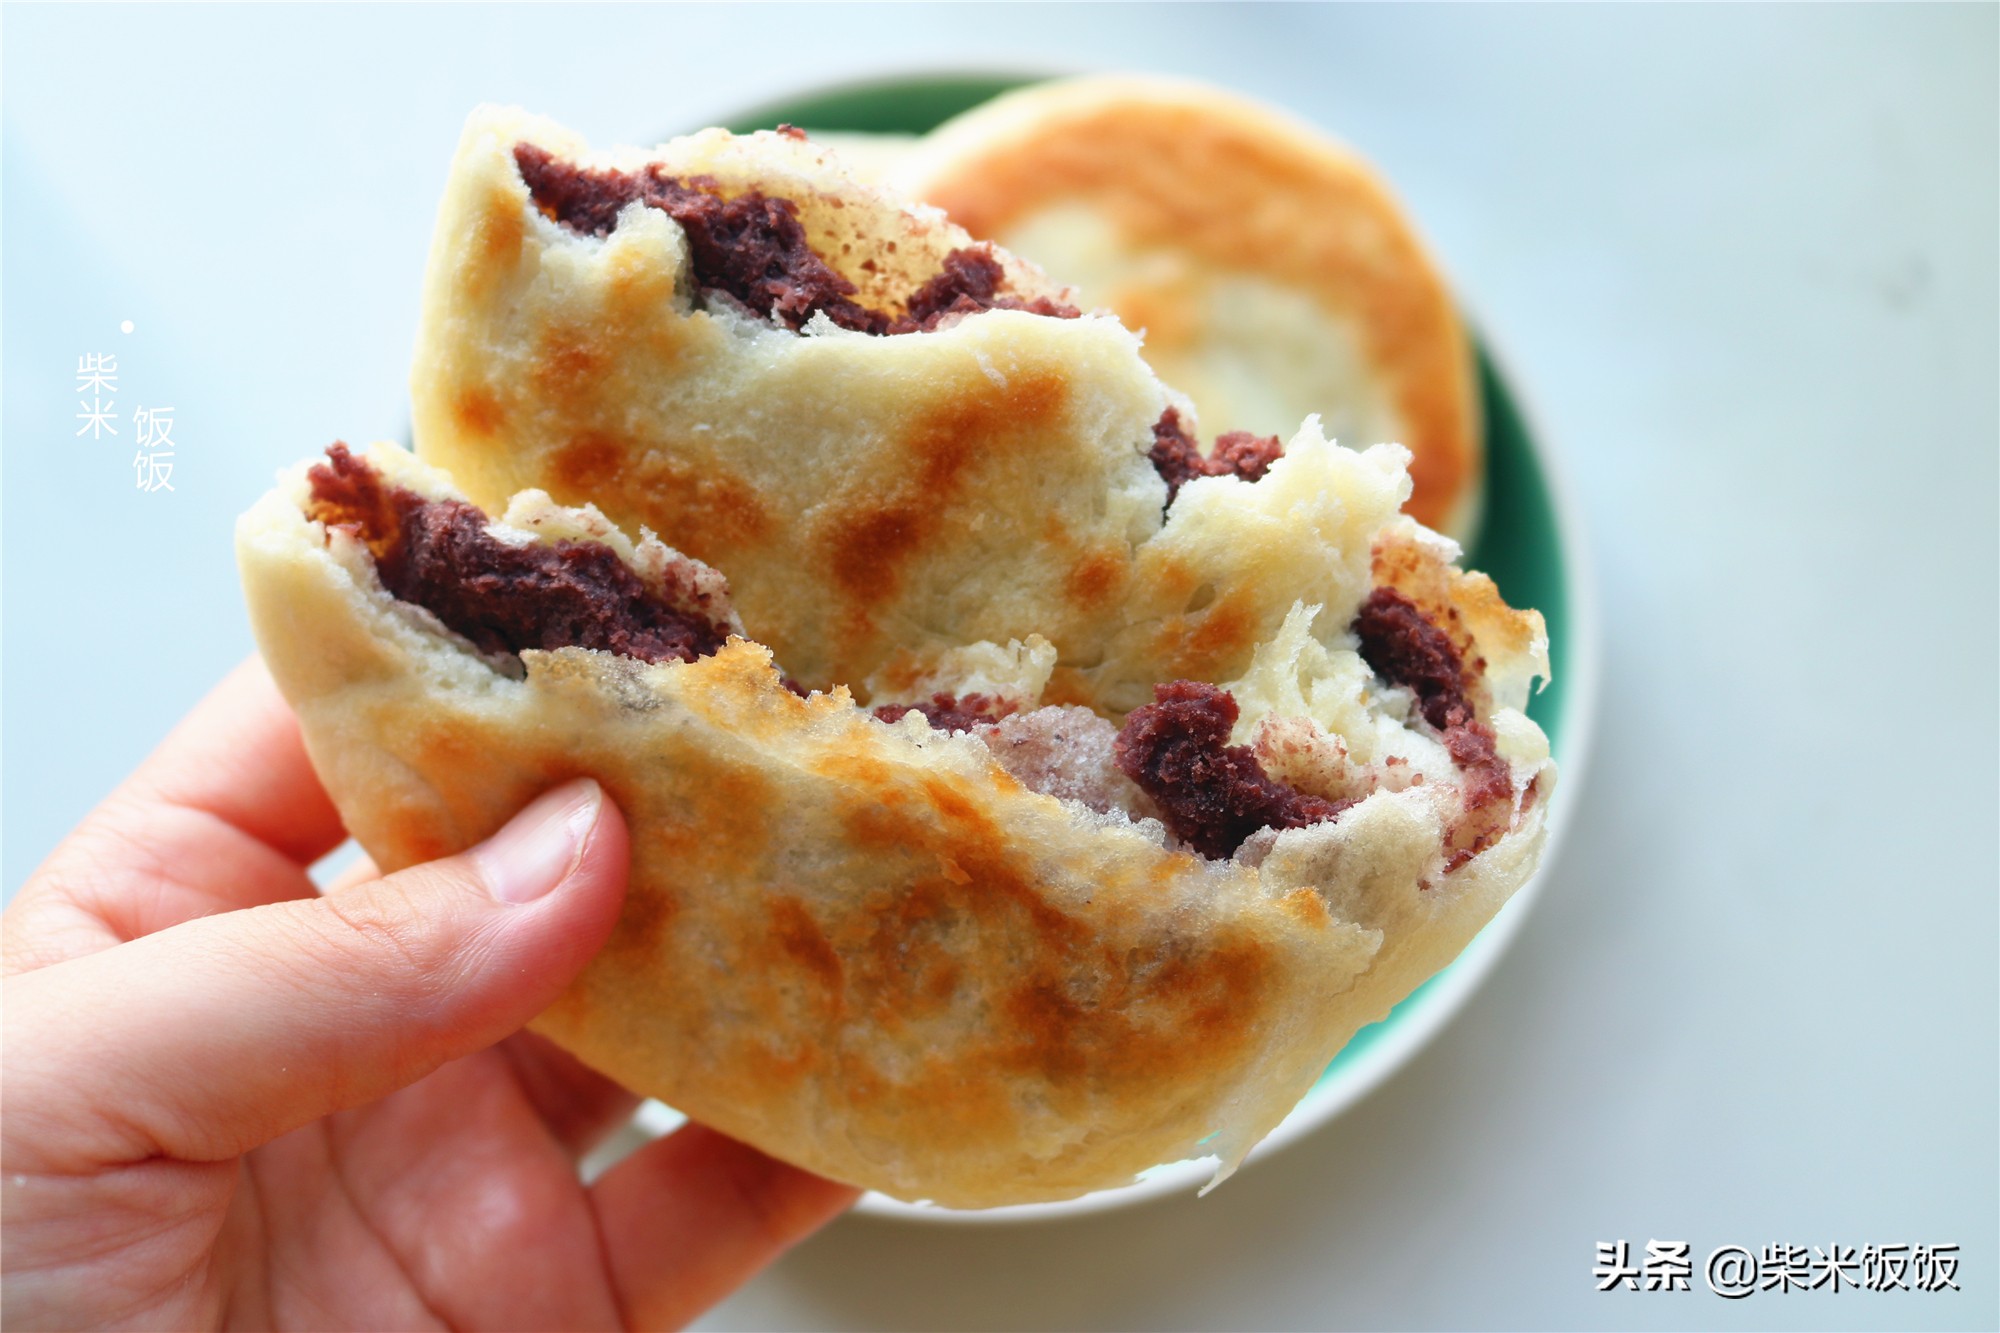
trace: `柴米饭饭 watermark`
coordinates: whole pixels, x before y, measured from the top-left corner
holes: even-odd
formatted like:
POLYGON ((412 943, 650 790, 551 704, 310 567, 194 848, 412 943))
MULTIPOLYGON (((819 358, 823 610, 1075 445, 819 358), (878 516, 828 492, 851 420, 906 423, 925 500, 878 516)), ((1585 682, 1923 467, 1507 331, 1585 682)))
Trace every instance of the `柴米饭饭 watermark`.
MULTIPOLYGON (((1831 1245, 1766 1244, 1757 1249, 1727 1243, 1710 1250, 1700 1268, 1700 1278, 1710 1292, 1728 1299, 1741 1299, 1760 1292, 1825 1291, 1958 1291, 1959 1244, 1897 1244, 1831 1245)), ((1673 1292, 1694 1290, 1696 1267, 1690 1242, 1650 1240, 1636 1259, 1630 1241, 1596 1242, 1596 1264, 1592 1271, 1599 1291, 1673 1292)))

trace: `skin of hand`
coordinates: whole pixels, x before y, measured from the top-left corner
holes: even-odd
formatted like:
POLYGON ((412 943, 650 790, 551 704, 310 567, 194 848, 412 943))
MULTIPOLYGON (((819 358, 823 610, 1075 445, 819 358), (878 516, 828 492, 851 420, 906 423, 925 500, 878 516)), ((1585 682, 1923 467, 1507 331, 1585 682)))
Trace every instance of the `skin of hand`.
POLYGON ((579 780, 542 795, 489 841, 457 857, 316 893, 306 868, 346 836, 309 764, 296 721, 258 661, 235 671, 43 864, 2 919, 5 1099, 0 1141, 0 1320, 7 1327, 657 1328, 682 1325, 849 1204, 855 1194, 696 1125, 649 1144, 585 1186, 577 1160, 632 1112, 633 1097, 522 1027, 559 993, 608 937, 623 901, 628 858, 625 822, 594 782, 579 780))

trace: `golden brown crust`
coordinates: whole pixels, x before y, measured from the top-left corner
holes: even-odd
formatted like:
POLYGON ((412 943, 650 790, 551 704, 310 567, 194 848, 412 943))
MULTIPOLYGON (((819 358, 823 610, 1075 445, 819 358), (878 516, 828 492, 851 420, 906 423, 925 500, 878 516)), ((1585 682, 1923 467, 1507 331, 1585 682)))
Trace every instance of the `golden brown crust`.
MULTIPOLYGON (((1086 300, 1108 304, 1132 327, 1146 330, 1148 356, 1167 379, 1191 391, 1211 433, 1253 424, 1222 419, 1198 387, 1205 342, 1243 352, 1220 327, 1221 285, 1242 274, 1256 274, 1282 290, 1310 295, 1340 326, 1356 333, 1413 453, 1411 514, 1430 527, 1463 536, 1483 479, 1477 392, 1469 347, 1443 279, 1386 184, 1361 158, 1316 131, 1246 99, 1175 80, 1111 76, 1058 81, 1008 95, 942 127, 897 163, 890 179, 976 236, 996 240, 1079 285, 1086 300), (1043 250, 1037 240, 1062 226, 1055 209, 1079 209, 1109 228, 1126 250, 1149 257, 1135 272, 1105 270, 1105 285, 1095 285, 1087 256, 1065 269, 1066 241, 1043 250)), ((1340 404, 1274 386, 1284 430, 1308 412, 1330 412, 1340 404)))

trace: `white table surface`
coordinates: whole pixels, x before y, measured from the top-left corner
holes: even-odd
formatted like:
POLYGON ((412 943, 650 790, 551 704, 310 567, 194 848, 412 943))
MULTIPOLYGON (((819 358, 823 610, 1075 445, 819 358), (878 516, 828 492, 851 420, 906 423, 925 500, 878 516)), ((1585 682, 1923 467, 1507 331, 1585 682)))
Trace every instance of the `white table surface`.
POLYGON ((1349 139, 1385 166, 1523 379, 1564 459, 1590 528, 1603 599, 1605 685, 1588 789, 1520 943, 1437 1043, 1342 1121, 1209 1196, 1035 1229, 934 1229, 846 1219, 707 1316, 705 1327, 1996 1327, 2000 944, 1996 946, 1996 468, 2000 463, 1996 8, 1946 8, 533 10, 7 9, 4 38, 4 879, 10 892, 62 833, 249 644, 230 559, 230 522, 280 466, 330 441, 400 434, 418 279, 442 175, 464 111, 481 98, 528 103, 603 139, 649 139, 780 92, 883 68, 1125 66, 1200 74, 1283 103, 1349 139), (1961 1292, 1752 1295, 1596 1293, 1595 1242, 1742 1244, 1959 1243, 1961 1292), (118 446, 74 438, 73 366, 88 351, 120 353, 123 405, 175 408, 175 492, 142 495, 118 446))

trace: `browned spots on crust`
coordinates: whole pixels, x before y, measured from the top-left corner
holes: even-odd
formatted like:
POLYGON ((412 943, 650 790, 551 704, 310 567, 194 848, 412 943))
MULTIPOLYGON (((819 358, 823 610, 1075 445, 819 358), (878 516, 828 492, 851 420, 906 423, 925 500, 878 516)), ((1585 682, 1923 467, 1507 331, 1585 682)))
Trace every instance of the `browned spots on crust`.
POLYGON ((528 205, 518 190, 497 184, 488 195, 484 207, 477 212, 473 235, 464 252, 467 256, 466 286, 476 293, 482 293, 501 273, 518 264, 526 239, 528 205))
POLYGON ((1246 1023, 1246 1014, 1256 1011, 1267 970, 1266 947, 1247 938, 1172 959, 1160 969, 1154 988, 1175 1001, 1183 1016, 1177 1025, 1183 1038, 1195 1041, 1226 1041, 1240 1035, 1246 1023))
MULTIPOLYGON (((676 308, 676 269, 648 248, 631 250, 615 249, 606 273, 602 307, 593 323, 599 346, 613 350, 621 372, 635 372, 656 381, 686 373, 681 364, 695 335, 687 319, 661 317, 676 308)), ((614 410, 624 411, 615 391, 606 401, 614 410)))
POLYGON ((386 852, 388 859, 377 867, 386 873, 454 854, 463 849, 463 842, 454 842, 446 836, 446 827, 433 809, 404 805, 386 818, 388 847, 386 852))
POLYGON ((1413 492, 1404 509, 1421 523, 1440 532, 1455 532, 1468 496, 1481 484, 1483 444, 1476 402, 1469 394, 1463 401, 1441 395, 1412 375, 1407 377, 1396 402, 1404 425, 1404 444, 1412 450, 1409 468, 1413 492))
MULTIPOLYGON (((1220 1060, 1255 1019, 1267 975, 1263 946, 1249 940, 1167 954, 1160 960, 1133 959, 1111 943, 1111 936, 1054 904, 1043 890, 1031 863, 954 778, 928 775, 919 780, 925 799, 910 809, 901 829, 901 845, 933 847, 949 856, 958 874, 926 878, 909 896, 924 903, 923 916, 956 915, 976 924, 976 939, 1011 959, 1007 972, 986 978, 1004 1019, 981 1060, 1007 1076, 1028 1073, 1072 1094, 1129 1077, 1154 1077, 1162 1060, 1190 1061, 1185 1032, 1212 1043, 1220 1060), (1151 1012, 1149 1022, 1133 1017, 1138 1008, 1151 1012)), ((897 1003, 909 1003, 909 992, 899 991, 897 1003)))
POLYGON ((1219 599, 1198 616, 1198 622, 1188 640, 1189 650, 1202 662, 1222 662, 1249 648, 1254 627, 1254 610, 1250 598, 1239 590, 1219 599))
MULTIPOLYGON (((387 858, 378 867, 385 873, 457 853, 497 830, 506 814, 525 805, 540 793, 536 788, 518 789, 510 809, 503 796, 473 783, 439 785, 432 788, 435 800, 399 806, 390 819, 389 847, 377 849, 387 858)), ((401 756, 416 774, 463 774, 484 772, 487 750, 483 739, 468 722, 445 713, 412 728, 401 756)))
POLYGON ((530 373, 539 397, 563 410, 581 409, 596 398, 600 383, 614 359, 592 331, 571 325, 556 323, 547 327, 539 334, 537 352, 530 364, 530 373))
POLYGON ((696 467, 677 463, 661 453, 662 466, 649 480, 641 495, 650 523, 669 543, 701 559, 703 552, 715 552, 719 558, 765 537, 772 523, 752 484, 713 465, 696 467))
POLYGON ((1088 1016, 1082 1006, 1057 979, 1050 977, 1036 977, 1014 989, 1007 999, 1005 1011, 1008 1026, 1018 1036, 1017 1058, 1052 1082, 1075 1081, 1089 1069, 1088 1043, 1077 1039, 1088 1016))
POLYGON ((903 847, 901 840, 907 827, 906 818, 894 807, 902 803, 901 793, 896 793, 899 799, 878 805, 854 803, 843 813, 847 840, 857 849, 883 855, 893 854, 903 847))
POLYGON ((1251 595, 1240 589, 1222 595, 1199 612, 1167 618, 1155 639, 1155 656, 1161 664, 1160 675, 1206 680, 1231 678, 1254 645, 1257 622, 1251 595))
POLYGON ((678 334, 672 332, 678 321, 662 321, 659 314, 674 300, 676 271, 672 265, 661 263, 654 254, 621 252, 607 274, 606 303, 602 323, 622 347, 630 347, 637 339, 650 338, 649 350, 665 356, 670 362, 683 345, 678 334))
POLYGON ((1008 1074, 1032 1073, 1045 1080, 1059 1104, 1078 1094, 1115 1091, 1122 1083, 1156 1078, 1163 1063, 1171 1062, 1193 1088, 1213 1070, 1230 1066, 1264 1010, 1270 973, 1266 946, 1248 938, 1234 938, 1192 949, 1167 941, 1154 956, 1121 957, 1104 950, 1099 958, 1041 966, 1009 991, 1004 1007, 1012 1037, 995 1046, 993 1063, 1008 1074))
POLYGON ((1148 351, 1171 351, 1189 346, 1200 334, 1204 286, 1186 271, 1174 270, 1164 275, 1148 272, 1147 280, 1127 282, 1105 293, 1103 297, 1128 327, 1144 331, 1148 351))
MULTIPOLYGON (((932 1020, 947 1023, 953 1045, 947 1057, 892 1072, 843 1054, 841 1082, 872 1072, 884 1098, 921 1099, 929 1123, 973 1141, 1000 1131, 1015 1117, 1023 1079, 1061 1113, 1082 1108, 1172 1065, 1195 1091, 1239 1066, 1245 1045, 1268 1016, 1269 989, 1277 983, 1268 945, 1233 927, 1162 938, 1150 913, 1118 910, 1117 901, 1173 878, 1169 866, 1149 864, 1144 881, 1102 885, 1094 906, 1069 907, 1044 879, 1031 839, 984 785, 849 752, 818 766, 849 790, 842 803, 848 841, 874 886, 843 918, 828 943, 838 956, 846 1010, 890 1033, 920 1033, 932 1020), (975 1012, 987 1018, 970 1029, 956 1015, 975 1012)), ((1281 910, 1326 916, 1315 901, 1281 910)))
POLYGON ((469 384, 464 386, 452 397, 451 410, 456 422, 465 433, 481 436, 491 436, 498 432, 504 421, 503 409, 498 397, 483 385, 469 384))
POLYGON ((942 1008, 950 1003, 959 990, 962 974, 961 968, 948 957, 940 957, 925 972, 915 992, 925 1010, 942 1008))
POLYGON ((615 930, 607 948, 646 957, 658 957, 666 951, 666 934, 682 908, 678 897, 660 883, 634 884, 625 898, 615 930))
POLYGON ((551 468, 557 485, 569 493, 613 492, 621 488, 627 472, 628 449, 620 439, 600 431, 583 429, 554 451, 551 468))
POLYGON ((753 878, 769 837, 769 822, 781 813, 779 795, 770 780, 753 768, 741 765, 713 765, 704 771, 699 781, 673 780, 671 756, 663 755, 657 766, 669 783, 649 796, 625 799, 617 789, 607 785, 607 793, 625 814, 633 832, 633 865, 671 876, 671 882, 695 885, 719 878, 753 878), (728 838, 717 837, 719 827, 730 830, 728 838))
POLYGON ((837 1008, 843 982, 843 968, 841 960, 812 916, 796 898, 782 897, 772 901, 770 912, 772 932, 781 953, 814 979, 837 1008))
POLYGON ((1291 890, 1280 902, 1281 907, 1296 920, 1312 926, 1324 926, 1330 923, 1331 917, 1324 900, 1316 890, 1306 885, 1291 890))
POLYGON ((954 951, 953 938, 960 925, 969 920, 954 885, 940 877, 922 877, 876 899, 866 917, 874 928, 849 952, 851 990, 872 1020, 892 1030, 938 1012, 957 996, 963 969, 954 951))
POLYGON ((900 566, 935 527, 934 515, 917 502, 911 501, 857 515, 840 523, 840 537, 831 561, 833 573, 844 589, 870 606, 888 600, 900 582, 900 566))
POLYGON ((562 503, 581 504, 612 495, 637 509, 639 520, 675 548, 700 560, 717 561, 765 537, 772 523, 753 486, 717 463, 689 461, 674 450, 631 441, 602 430, 586 429, 575 433, 551 454, 551 492, 562 503))
POLYGON ((935 874, 923 874, 918 882, 932 885, 946 899, 964 899, 976 915, 1004 907, 1020 916, 1044 942, 1068 948, 1088 938, 1088 929, 1049 903, 1041 892, 1029 858, 977 800, 974 787, 964 778, 849 757, 839 762, 836 776, 854 791, 845 811, 849 836, 862 848, 899 853, 914 865, 939 867, 935 874))
MULTIPOLYGON (((979 460, 988 456, 1003 457, 1047 433, 1047 424, 1065 409, 1069 390, 1067 380, 1056 372, 1018 374, 1000 385, 980 376, 947 403, 913 422, 907 432, 900 480, 889 494, 840 506, 840 515, 821 532, 819 544, 838 584, 855 603, 865 633, 868 613, 896 596, 909 560, 952 522, 951 513, 960 506, 979 460)), ((869 489, 882 485, 878 476, 865 479, 869 489)))
POLYGON ((1168 605, 1184 605, 1191 600, 1200 583, 1200 575, 1183 560, 1169 556, 1161 558, 1154 570, 1152 581, 1162 601, 1168 605))
POLYGON ((1130 563, 1123 550, 1105 547, 1095 550, 1081 557, 1071 568, 1065 579, 1065 595, 1071 602, 1084 609, 1094 609, 1109 605, 1124 586, 1130 563))
POLYGON ((1374 583, 1394 586, 1421 605, 1448 599, 1445 566, 1418 543, 1393 530, 1380 535, 1371 548, 1371 575, 1374 583))
POLYGON ((1068 956, 1083 948, 1090 938, 1089 927, 1051 902, 1043 893, 1025 858, 1003 848, 1003 840, 988 824, 972 852, 959 858, 967 882, 954 888, 979 913, 1014 918, 1014 931, 1028 935, 1045 955, 1068 956))
POLYGON ((947 819, 955 821, 965 828, 991 829, 992 825, 983 817, 967 794, 960 789, 959 779, 927 774, 922 781, 923 790, 934 808, 947 819))
POLYGON ((708 839, 717 856, 728 858, 740 857, 743 849, 761 849, 765 838, 765 825, 779 812, 780 800, 772 782, 756 769, 744 765, 712 766, 698 784, 687 784, 685 798, 689 824, 708 839), (712 830, 725 826, 732 830, 729 842, 717 842, 712 830))
POLYGON ((898 768, 885 760, 856 748, 852 749, 841 748, 828 751, 814 767, 816 773, 854 791, 867 794, 874 802, 892 806, 905 803, 906 797, 898 785, 898 768))
MULTIPOLYGON (((1156 859, 1149 868, 1147 883, 1148 887, 1155 896, 1165 893, 1184 870, 1185 866, 1173 857, 1156 859)), ((1191 857, 1192 853, 1183 853, 1179 855, 1191 857)))

